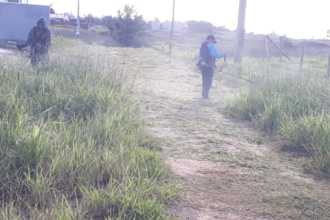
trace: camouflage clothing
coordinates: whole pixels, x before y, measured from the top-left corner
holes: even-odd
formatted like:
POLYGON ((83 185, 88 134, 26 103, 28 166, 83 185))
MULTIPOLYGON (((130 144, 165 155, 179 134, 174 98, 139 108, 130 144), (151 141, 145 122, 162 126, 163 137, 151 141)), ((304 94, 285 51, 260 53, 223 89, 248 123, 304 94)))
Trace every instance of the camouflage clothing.
POLYGON ((51 33, 49 29, 45 27, 41 28, 37 27, 33 27, 30 32, 28 36, 28 40, 23 44, 21 46, 22 48, 26 47, 31 46, 31 61, 32 65, 36 65, 39 62, 49 60, 48 50, 51 44, 51 33))

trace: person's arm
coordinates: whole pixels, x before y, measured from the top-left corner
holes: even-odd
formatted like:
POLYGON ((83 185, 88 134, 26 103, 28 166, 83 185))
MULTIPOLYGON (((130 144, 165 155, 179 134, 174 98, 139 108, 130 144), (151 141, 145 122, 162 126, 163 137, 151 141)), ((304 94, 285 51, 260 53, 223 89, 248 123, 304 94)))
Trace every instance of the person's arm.
POLYGON ((27 41, 20 45, 20 48, 24 48, 30 46, 34 41, 34 28, 32 28, 29 33, 27 41))
POLYGON ((225 57, 225 55, 227 54, 219 52, 218 52, 214 44, 210 43, 207 45, 210 52, 210 55, 214 58, 216 59, 217 57, 218 59, 221 58, 225 57))

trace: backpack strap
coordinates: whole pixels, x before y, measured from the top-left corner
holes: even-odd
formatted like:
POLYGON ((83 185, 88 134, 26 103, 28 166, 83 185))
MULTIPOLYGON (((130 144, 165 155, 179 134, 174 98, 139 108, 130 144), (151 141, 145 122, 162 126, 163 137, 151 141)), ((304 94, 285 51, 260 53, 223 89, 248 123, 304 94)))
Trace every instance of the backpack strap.
POLYGON ((31 45, 31 49, 29 58, 33 58, 32 57, 34 53, 34 47, 36 44, 36 35, 37 27, 34 27, 34 31, 33 29, 34 33, 34 37, 33 42, 31 45))
POLYGON ((34 32, 33 41, 31 45, 31 49, 35 46, 36 42, 36 29, 37 29, 35 26, 33 32, 34 32))

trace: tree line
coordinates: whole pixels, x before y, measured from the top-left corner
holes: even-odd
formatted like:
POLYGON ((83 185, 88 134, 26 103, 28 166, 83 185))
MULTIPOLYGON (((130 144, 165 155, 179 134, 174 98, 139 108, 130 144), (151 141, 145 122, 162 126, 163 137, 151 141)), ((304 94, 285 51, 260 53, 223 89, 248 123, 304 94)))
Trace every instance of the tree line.
MULTIPOLYGON (((151 29, 151 24, 144 19, 142 15, 138 14, 137 10, 134 5, 130 5, 126 4, 123 8, 118 10, 116 16, 109 15, 101 17, 95 16, 91 14, 85 15, 82 18, 92 26, 99 25, 106 26, 110 32, 110 36, 121 44, 127 46, 131 46, 134 42, 134 37, 138 34, 146 31, 151 29)), ((204 33, 209 34, 213 33, 216 29, 224 29, 220 27, 215 27, 212 23, 205 21, 197 21, 191 20, 187 22, 190 31, 198 33, 204 33)), ((55 12, 53 5, 51 5, 51 10, 54 14, 55 12)), ((159 18, 154 21, 159 22, 159 18)))
MULTIPOLYGON (((89 14, 84 16, 84 20, 85 20, 91 25, 105 25, 109 29, 111 37, 117 40, 121 43, 125 45, 129 45, 133 40, 135 35, 146 30, 151 29, 151 25, 144 19, 142 15, 139 15, 134 5, 125 5, 123 9, 117 11, 117 16, 111 16, 111 15, 100 17, 89 14)), ((197 21, 191 20, 187 22, 190 31, 200 33, 205 33, 209 34, 213 32, 218 29, 222 29, 225 27, 215 27, 212 23, 205 21, 197 21)), ((159 19, 154 20, 159 22, 159 19)))

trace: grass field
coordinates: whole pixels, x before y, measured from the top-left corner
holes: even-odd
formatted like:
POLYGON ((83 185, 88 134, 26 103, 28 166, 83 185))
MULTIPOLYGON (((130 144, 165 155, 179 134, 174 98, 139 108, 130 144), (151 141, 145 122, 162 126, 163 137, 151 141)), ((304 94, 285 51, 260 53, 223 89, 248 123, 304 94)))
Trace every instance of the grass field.
POLYGON ((248 84, 247 91, 242 92, 239 96, 228 104, 228 110, 229 114, 235 117, 254 122, 262 130, 276 136, 282 143, 285 148, 300 152, 305 153, 302 160, 308 170, 321 174, 329 174, 330 164, 330 144, 329 133, 330 129, 329 112, 330 103, 328 98, 330 94, 329 85, 329 81, 326 77, 327 59, 324 57, 307 57, 303 72, 299 72, 299 60, 296 59, 292 62, 286 62, 279 64, 278 60, 274 60, 264 63, 260 61, 252 59, 248 59, 242 72, 236 71, 237 74, 250 78, 258 84, 248 84))
POLYGON ((125 85, 126 79, 125 74, 117 63, 95 48, 87 46, 75 47, 75 43, 66 39, 54 38, 55 48, 52 54, 52 61, 35 69, 23 66, 9 60, 0 61, 0 167, 0 219, 151 219, 172 219, 163 211, 163 206, 176 195, 176 187, 167 182, 168 171, 157 152, 158 145, 155 139, 146 135, 145 128, 137 107, 132 101, 130 92, 125 85), (69 50, 61 46, 70 46, 69 50))
MULTIPOLYGON (((240 94, 235 98, 229 101, 227 108, 228 114, 234 117, 245 120, 252 121, 263 131, 277 138, 285 149, 301 153, 302 157, 301 160, 304 164, 307 171, 326 176, 330 175, 330 140, 329 136, 330 128, 330 122, 329 118, 330 110, 330 103, 328 97, 330 96, 329 81, 326 77, 327 67, 327 57, 323 56, 318 56, 314 57, 306 57, 303 70, 300 72, 300 59, 294 58, 292 62, 285 60, 281 64, 277 58, 273 58, 269 61, 264 62, 260 59, 256 58, 245 58, 243 65, 235 65, 229 61, 229 65, 223 70, 225 71, 252 81, 256 83, 248 83, 235 77, 224 74, 216 74, 216 79, 224 79, 230 84, 240 88, 240 94)), ((193 49, 181 51, 176 47, 172 52, 172 57, 176 59, 180 59, 192 65, 197 61, 198 51, 193 49)), ((166 44, 154 46, 154 49, 163 53, 169 55, 169 50, 166 44)), ((219 61, 217 66, 222 66, 223 62, 219 61)))
POLYGON ((245 58, 242 66, 233 64, 230 56, 228 66, 223 70, 256 82, 252 84, 222 73, 215 73, 214 86, 211 91, 212 99, 208 102, 199 99, 201 79, 195 68, 198 49, 177 43, 172 53, 173 62, 169 63, 168 46, 163 42, 152 47, 163 54, 147 48, 126 48, 91 46, 71 39, 55 36, 51 52, 51 62, 35 69, 19 64, 24 59, 10 56, 0 58, 0 167, 0 218, 5 219, 175 219, 167 213, 185 217, 212 218, 216 216, 228 219, 233 216, 242 219, 267 216, 271 219, 328 219, 328 185, 326 181, 317 181, 300 171, 301 166, 287 157, 297 156, 307 170, 324 177, 329 174, 330 161, 329 120, 328 81, 325 77, 327 62, 325 57, 307 57, 303 72, 299 72, 299 60, 295 58, 292 62, 284 61, 281 65, 276 57, 267 62, 254 58, 245 58), (273 150, 274 138, 283 148, 292 152, 284 155, 273 150), (253 122, 262 132, 258 133, 247 123, 240 122, 232 117, 253 122), (172 183, 181 184, 185 187, 178 198, 177 186, 172 183), (175 175, 170 176, 170 169, 164 165, 163 156, 175 175), (159 155, 159 145, 163 151, 159 155))
MULTIPOLYGON (((306 154, 303 148, 298 149, 290 148, 292 152, 280 150, 283 143, 279 134, 277 137, 252 123, 230 117, 231 110, 227 109, 228 103, 244 94, 248 94, 251 85, 244 81, 222 73, 215 72, 214 83, 210 93, 210 100, 206 101, 201 98, 201 79, 200 72, 195 68, 196 54, 193 50, 183 53, 173 50, 175 57, 170 64, 168 56, 149 49, 124 49, 128 61, 124 64, 134 73, 140 69, 134 90, 143 115, 148 124, 151 133, 161 139, 162 154, 166 156, 166 162, 174 173, 174 181, 182 184, 183 188, 178 198, 170 206, 171 213, 175 213, 183 219, 291 219, 302 220, 329 219, 329 185, 327 180, 318 178, 311 174, 304 172, 301 162, 304 157, 310 159, 310 155, 306 154), (140 68, 136 63, 140 60, 146 60, 140 68)), ((281 66, 277 58, 268 63, 264 63, 259 59, 245 58, 243 66, 234 65, 230 56, 227 71, 261 83, 264 70, 276 72, 280 66, 294 70, 298 70, 299 66, 297 60, 291 63, 284 62, 281 66)), ((124 53, 120 48, 113 48, 115 52, 124 53)), ((307 57, 305 69, 309 68, 306 64, 311 61, 307 57)), ((219 59, 218 66, 223 65, 219 59)))

